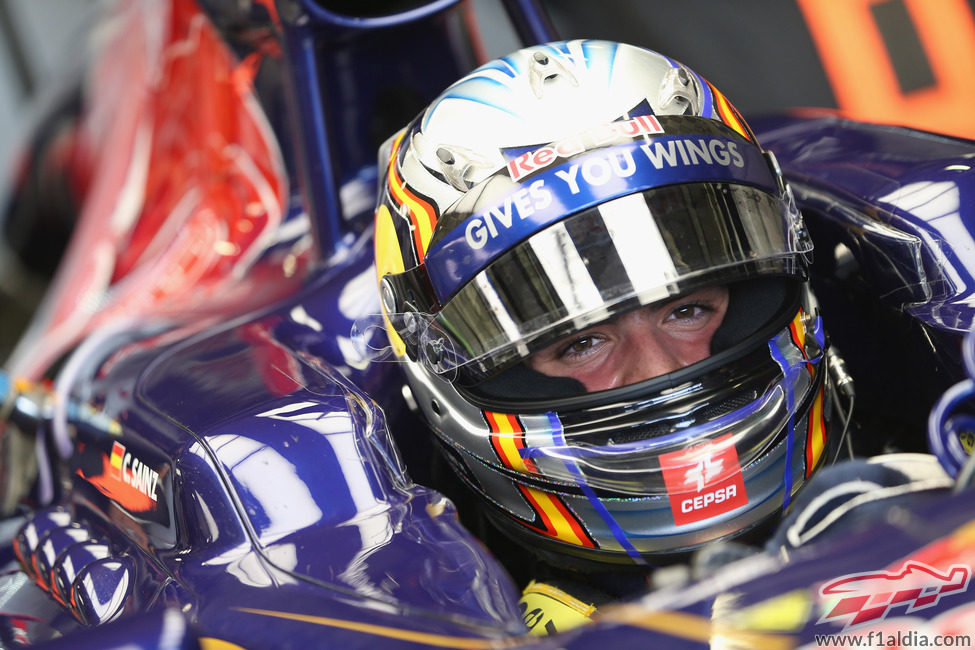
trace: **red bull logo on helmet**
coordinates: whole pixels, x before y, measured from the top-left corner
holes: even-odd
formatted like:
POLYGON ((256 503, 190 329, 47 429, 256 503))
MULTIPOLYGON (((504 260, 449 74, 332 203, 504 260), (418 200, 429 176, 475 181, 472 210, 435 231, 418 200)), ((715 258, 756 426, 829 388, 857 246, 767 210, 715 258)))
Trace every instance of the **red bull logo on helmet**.
POLYGON ((511 179, 517 181, 526 176, 551 165, 561 158, 567 158, 592 148, 600 146, 620 137, 634 138, 642 135, 663 133, 663 129, 654 115, 639 115, 630 119, 604 124, 588 132, 559 141, 521 154, 509 161, 507 167, 511 179))

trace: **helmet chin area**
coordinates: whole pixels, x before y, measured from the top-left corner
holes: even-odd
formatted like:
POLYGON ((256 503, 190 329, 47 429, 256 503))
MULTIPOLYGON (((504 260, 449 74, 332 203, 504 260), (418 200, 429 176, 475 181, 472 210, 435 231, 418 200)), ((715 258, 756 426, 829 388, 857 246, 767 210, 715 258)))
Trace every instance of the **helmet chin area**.
POLYGON ((662 563, 667 555, 685 553, 709 541, 742 534, 777 516, 814 471, 830 457, 827 430, 829 415, 826 343, 820 320, 801 308, 762 345, 749 350, 734 346, 688 372, 679 385, 670 378, 664 385, 654 380, 616 391, 612 401, 599 394, 561 399, 547 410, 498 411, 476 407, 451 384, 424 374, 411 377, 415 395, 463 480, 484 499, 499 525, 516 539, 537 537, 538 543, 598 561, 630 563, 662 563))
POLYGON ((763 517, 757 517, 750 526, 739 521, 725 527, 724 532, 714 529, 689 542, 689 546, 678 548, 667 547, 660 551, 641 551, 636 558, 632 552, 601 549, 597 551, 584 547, 566 543, 555 539, 541 537, 536 533, 521 526, 513 525, 509 517, 495 509, 488 510, 488 516, 494 526, 511 540, 525 549, 534 557, 553 566, 563 567, 583 573, 597 573, 606 571, 608 566, 619 571, 629 570, 643 572, 649 569, 690 562, 693 553, 712 543, 733 540, 760 546, 773 532, 782 515, 782 508, 773 508, 763 517))

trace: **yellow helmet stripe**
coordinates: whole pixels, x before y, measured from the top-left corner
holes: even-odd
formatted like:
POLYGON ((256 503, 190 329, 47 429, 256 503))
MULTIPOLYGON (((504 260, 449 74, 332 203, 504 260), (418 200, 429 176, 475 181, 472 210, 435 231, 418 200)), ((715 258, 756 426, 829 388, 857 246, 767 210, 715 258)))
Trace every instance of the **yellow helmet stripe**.
POLYGON ((583 531, 578 521, 559 498, 552 494, 527 486, 519 486, 523 494, 529 501, 544 524, 544 528, 538 530, 546 535, 574 545, 592 548, 596 546, 583 531))
MULTIPOLYGON (((390 274, 397 274, 404 271, 404 260, 391 214, 386 204, 382 204, 376 209, 374 240, 377 281, 390 274)), ((399 357, 404 356, 406 349, 405 343, 392 326, 384 304, 382 305, 385 328, 394 352, 399 357)))

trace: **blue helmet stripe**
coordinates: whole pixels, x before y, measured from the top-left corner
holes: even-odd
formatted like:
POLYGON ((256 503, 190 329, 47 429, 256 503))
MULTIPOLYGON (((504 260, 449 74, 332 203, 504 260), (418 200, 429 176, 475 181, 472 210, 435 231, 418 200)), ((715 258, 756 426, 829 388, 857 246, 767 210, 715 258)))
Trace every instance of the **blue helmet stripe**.
MULTIPOLYGON (((616 540, 634 562, 639 565, 647 565, 646 561, 633 545, 624 531, 603 502, 589 485, 584 475, 580 470, 574 460, 565 457, 563 461, 567 469, 576 479, 577 484, 594 509, 602 518, 616 540)), ((561 422, 556 413, 548 411, 547 415, 553 441, 557 446, 567 447, 561 422)))
POLYGON ((503 101, 503 96, 511 92, 511 88, 504 82, 491 77, 478 75, 464 80, 448 89, 426 112, 423 118, 421 128, 425 130, 430 120, 443 101, 449 99, 458 99, 486 105, 511 115, 518 114, 506 107, 503 101))

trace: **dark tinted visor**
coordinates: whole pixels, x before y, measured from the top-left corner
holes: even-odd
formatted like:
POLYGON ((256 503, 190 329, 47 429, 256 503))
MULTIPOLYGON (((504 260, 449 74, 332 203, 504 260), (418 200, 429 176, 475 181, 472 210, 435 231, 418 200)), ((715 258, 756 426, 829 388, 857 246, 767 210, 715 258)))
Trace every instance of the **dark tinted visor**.
POLYGON ((429 316, 420 339, 421 355, 435 372, 468 382, 476 382, 510 366, 557 339, 639 306, 673 297, 698 285, 764 275, 800 275, 799 257, 812 247, 799 230, 800 220, 791 205, 779 197, 751 186, 722 183, 692 183, 661 187, 615 199, 578 213, 531 236, 497 259, 454 294, 440 312, 429 316))

